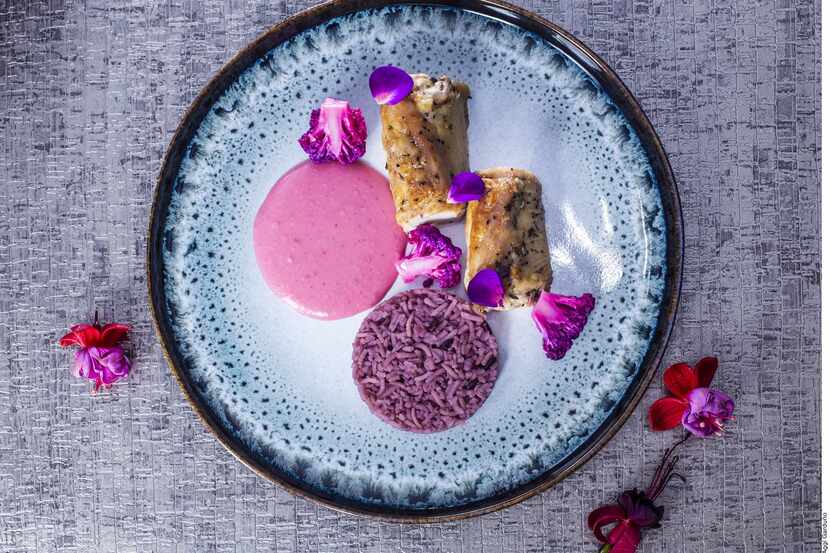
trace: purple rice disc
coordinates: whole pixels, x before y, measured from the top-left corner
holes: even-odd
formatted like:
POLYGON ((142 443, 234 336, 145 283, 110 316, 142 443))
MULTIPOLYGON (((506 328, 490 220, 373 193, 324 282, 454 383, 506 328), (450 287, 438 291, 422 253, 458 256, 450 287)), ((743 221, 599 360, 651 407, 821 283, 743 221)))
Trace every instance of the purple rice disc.
POLYGON ((430 289, 416 289, 399 294, 376 307, 363 321, 353 345, 353 377, 362 399, 376 416, 399 429, 423 433, 442 431, 463 423, 479 409, 492 390, 499 372, 497 342, 483 315, 470 303, 448 293, 430 289))

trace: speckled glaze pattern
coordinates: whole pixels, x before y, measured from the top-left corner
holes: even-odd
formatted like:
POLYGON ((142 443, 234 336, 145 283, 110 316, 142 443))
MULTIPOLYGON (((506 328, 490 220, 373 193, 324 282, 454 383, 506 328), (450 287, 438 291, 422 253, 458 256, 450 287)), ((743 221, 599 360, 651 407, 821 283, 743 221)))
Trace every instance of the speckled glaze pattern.
MULTIPOLYGON (((423 510, 456 508, 508 493, 549 471, 590 438, 611 413, 636 376, 651 341, 663 295, 666 272, 666 230, 660 194, 646 155, 629 122, 577 65, 532 33, 455 8, 396 6, 344 16, 307 31, 274 49, 247 69, 214 104, 185 152, 166 213, 164 233, 164 283, 168 312, 186 374, 225 429, 265 464, 325 497, 362 505, 423 510), (472 168, 506 165, 531 169, 541 180, 554 276, 553 291, 567 294, 594 293, 598 303, 584 332, 564 361, 546 360, 527 309, 489 315, 499 343, 502 373, 489 400, 465 425, 437 434, 415 436, 386 425, 369 413, 351 382, 350 345, 363 315, 325 323, 297 315, 269 292, 257 270, 251 245, 252 217, 275 180, 304 157, 295 140, 307 126, 307 114, 326 96, 346 98, 366 113, 369 136, 366 162, 383 168, 377 110, 367 90, 368 75, 376 65, 393 63, 415 71, 450 75, 470 83, 470 152, 472 168)), ((463 244, 462 224, 445 227, 457 244, 463 244)), ((405 289, 399 282, 389 294, 405 289)))

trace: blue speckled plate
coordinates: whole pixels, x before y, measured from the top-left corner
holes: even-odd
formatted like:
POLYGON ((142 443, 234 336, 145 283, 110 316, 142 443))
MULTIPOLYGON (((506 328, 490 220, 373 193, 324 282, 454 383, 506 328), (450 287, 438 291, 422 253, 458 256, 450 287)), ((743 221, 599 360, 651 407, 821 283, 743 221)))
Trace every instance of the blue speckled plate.
MULTIPOLYGON (((330 3, 299 14, 268 32, 224 67, 194 103, 174 137, 163 166, 153 210, 148 248, 151 296, 160 336, 187 397, 224 445, 253 469, 295 491, 344 510, 406 520, 440 520, 484 512, 517 502, 561 479, 601 447, 631 412, 657 367, 678 303, 682 242, 678 199, 669 166, 651 126, 627 90, 605 64, 568 34, 535 16, 499 2, 469 1, 452 5, 396 5, 350 0, 330 3), (402 432, 374 417, 360 399, 351 377, 351 343, 364 314, 330 323, 301 316, 272 294, 257 269, 252 244, 252 224, 257 209, 278 177, 305 157, 295 141, 307 127, 308 113, 326 96, 345 98, 362 109, 370 129, 366 162, 383 170, 377 109, 366 87, 373 67, 391 63, 419 73, 446 74, 468 82, 472 90, 469 137, 472 168, 510 165, 531 170, 542 180, 555 292, 574 294, 591 291, 598 301, 587 327, 563 361, 547 360, 527 309, 488 315, 499 343, 501 373, 490 399, 464 426, 429 435, 402 432)), ((463 244, 462 224, 446 227, 457 244, 463 244)), ((406 288, 398 282, 389 295, 406 288)))

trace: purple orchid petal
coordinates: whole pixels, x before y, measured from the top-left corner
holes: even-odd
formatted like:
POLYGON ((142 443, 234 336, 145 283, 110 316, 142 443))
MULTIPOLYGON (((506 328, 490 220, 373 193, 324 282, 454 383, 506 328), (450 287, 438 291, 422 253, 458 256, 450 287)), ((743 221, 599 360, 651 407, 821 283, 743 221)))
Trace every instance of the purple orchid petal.
POLYGON ((483 195, 485 191, 485 186, 481 177, 476 172, 462 172, 457 174, 453 177, 450 189, 448 195, 448 203, 462 203, 479 200, 483 195))
POLYGON ((691 391, 687 396, 689 406, 683 417, 682 424, 690 432, 699 437, 707 437, 713 435, 718 435, 723 431, 723 422, 733 417, 734 403, 731 397, 721 391, 708 388, 698 388, 691 391))
POLYGON ((374 98, 377 103, 383 105, 393 105, 398 103, 408 96, 414 86, 414 82, 411 76, 404 70, 395 66, 389 65, 376 68, 369 77, 369 87, 374 98))
POLYGON ((470 281, 467 287, 467 295, 471 302, 488 307, 499 307, 503 304, 504 290, 503 285, 497 272, 494 269, 486 268, 479 271, 470 281))

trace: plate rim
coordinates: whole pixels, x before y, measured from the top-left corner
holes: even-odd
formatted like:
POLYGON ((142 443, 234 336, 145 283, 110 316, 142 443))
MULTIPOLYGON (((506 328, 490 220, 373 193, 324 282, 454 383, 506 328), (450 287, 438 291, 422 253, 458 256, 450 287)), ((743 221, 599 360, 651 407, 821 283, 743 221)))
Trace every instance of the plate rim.
POLYGON ((201 421, 221 444, 238 460, 258 475, 280 486, 288 492, 341 512, 394 522, 429 523, 455 521, 496 511, 519 503, 548 489, 573 473, 601 450, 620 429, 637 407, 659 368, 670 338, 679 307, 685 246, 681 206, 676 181, 662 143, 640 104, 619 77, 602 58, 563 28, 525 9, 501 0, 330 0, 296 13, 268 29, 240 50, 214 73, 182 115, 166 149, 155 185, 149 218, 146 242, 146 276, 153 326, 167 363, 186 399, 201 421), (660 195, 666 226, 666 272, 664 293, 653 337, 639 368, 640 375, 631 382, 613 410, 584 443, 549 470, 517 488, 463 505, 422 510, 370 505, 340 497, 323 495, 300 481, 265 464, 218 422, 180 366, 181 362, 164 305, 163 254, 164 205, 168 203, 183 154, 211 106, 249 66, 275 47, 303 31, 337 17, 364 10, 381 8, 393 5, 419 5, 456 8, 501 21, 534 33, 557 48, 583 69, 611 98, 637 134, 649 160, 660 195))

